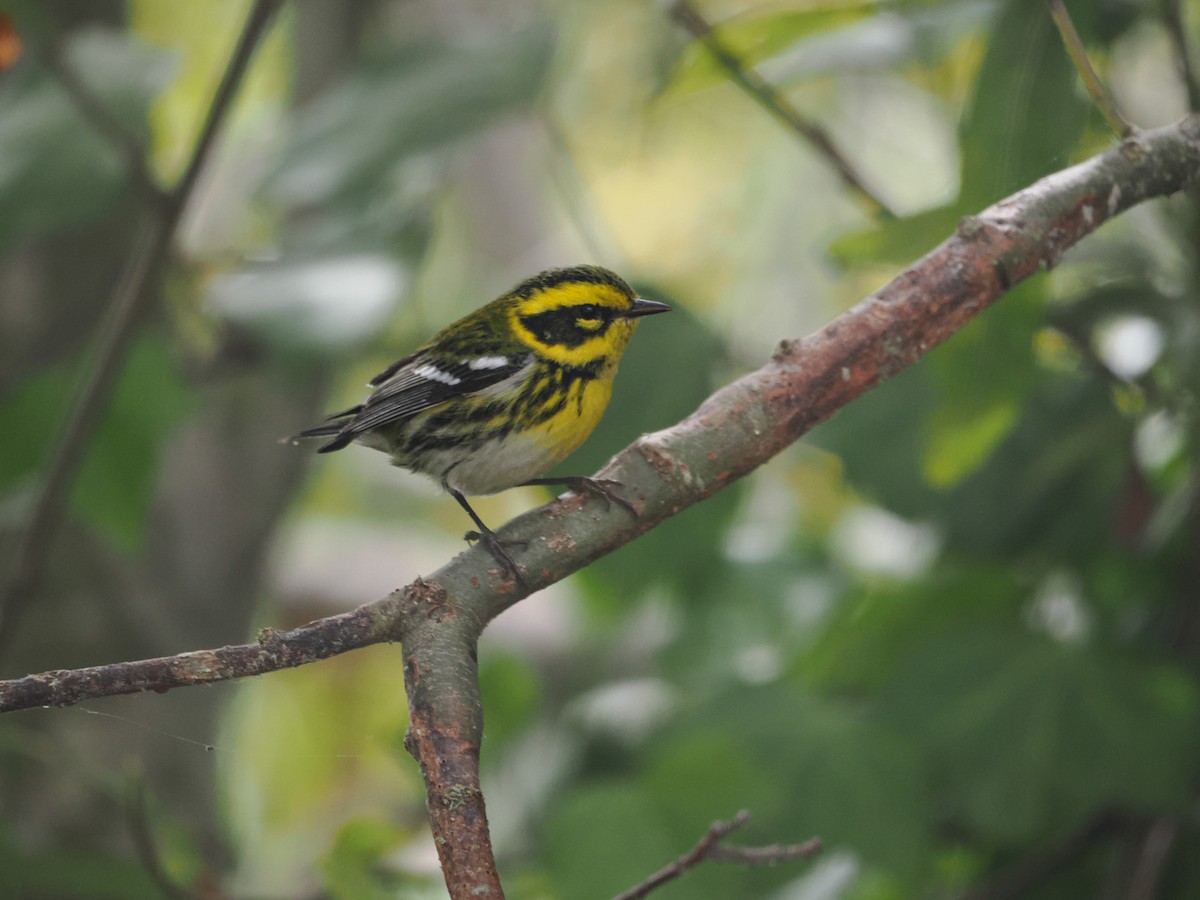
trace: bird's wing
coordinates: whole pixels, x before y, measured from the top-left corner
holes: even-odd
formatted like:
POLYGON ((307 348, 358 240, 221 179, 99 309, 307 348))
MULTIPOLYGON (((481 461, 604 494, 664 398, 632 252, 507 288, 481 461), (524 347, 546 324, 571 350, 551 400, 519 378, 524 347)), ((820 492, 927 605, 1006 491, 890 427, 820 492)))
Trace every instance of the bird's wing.
POLYGON ((475 356, 449 362, 444 358, 434 362, 428 352, 419 352, 394 364, 371 381, 374 389, 354 418, 346 423, 345 431, 359 433, 410 417, 454 398, 486 391, 508 380, 520 377, 532 369, 533 355, 528 353, 475 356))

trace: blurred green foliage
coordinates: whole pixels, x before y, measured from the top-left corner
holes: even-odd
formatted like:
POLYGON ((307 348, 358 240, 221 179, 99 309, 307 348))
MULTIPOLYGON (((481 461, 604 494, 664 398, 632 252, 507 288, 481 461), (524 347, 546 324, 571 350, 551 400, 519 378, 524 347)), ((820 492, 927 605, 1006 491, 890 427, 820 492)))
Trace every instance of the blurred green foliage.
MULTIPOLYGON (((311 2, 289 6, 260 57, 178 241, 171 268, 76 482, 51 576, 6 674, 164 653, 247 639, 259 623, 290 625, 374 599, 457 553, 465 524, 455 505, 363 449, 321 460, 303 488, 304 453, 274 440, 361 396, 361 383, 438 328, 540 267, 589 260, 613 266, 678 311, 637 334, 603 425, 562 471, 591 472, 638 434, 670 426, 719 385, 764 360, 777 340, 812 329, 946 238, 961 217, 1111 144, 1042 5, 1016 0, 816 0, 698 6, 732 48, 822 124, 903 215, 891 222, 866 222, 812 151, 761 113, 657 7, 640 3, 506 4, 503 14, 454 4, 311 2)), ((854 404, 751 477, 500 618, 482 640, 484 790, 509 897, 604 898, 632 885, 691 847, 712 821, 748 808, 754 817, 730 842, 757 845, 824 839, 817 859, 757 868, 708 863, 654 897, 884 900, 988 893, 1029 899, 1116 896, 1190 897, 1200 891, 1200 837, 1194 821, 1200 740, 1197 445, 1200 342, 1195 199, 1182 197, 1133 211, 1084 241, 1057 269, 1022 284, 955 338, 854 404)), ((240 896, 442 897, 418 773, 402 750, 405 716, 400 652, 386 646, 203 694, 200 715, 177 693, 112 701, 103 715, 32 714, 0 720, 0 894, 26 897, 160 896, 135 830, 149 832, 167 878, 240 896), (137 759, 153 812, 130 815, 108 782, 137 759)), ((0 539, 11 544, 90 358, 95 326, 128 251, 139 199, 122 152, 71 97, 47 54, 70 68, 113 123, 148 146, 149 171, 177 171, 249 3, 0 4, 26 44, 0 85, 0 539)), ((1161 125, 1186 111, 1160 3, 1067 2, 1092 57, 1135 123, 1161 125)), ((536 504, 544 494, 518 490, 480 504, 492 522, 536 504)))

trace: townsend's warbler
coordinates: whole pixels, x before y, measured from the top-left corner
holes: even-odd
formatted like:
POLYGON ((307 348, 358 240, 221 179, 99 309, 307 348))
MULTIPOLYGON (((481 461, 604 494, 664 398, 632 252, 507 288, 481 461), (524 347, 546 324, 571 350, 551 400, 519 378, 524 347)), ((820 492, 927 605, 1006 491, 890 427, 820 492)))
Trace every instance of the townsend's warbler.
POLYGON ((333 415, 323 424, 299 433, 296 438, 331 437, 317 452, 332 452, 355 442, 390 454, 393 464, 435 478, 462 506, 479 530, 467 538, 479 537, 520 582, 519 571, 499 540, 469 505, 465 495, 492 494, 518 485, 549 484, 596 492, 629 508, 629 504, 607 491, 611 483, 580 477, 546 479, 539 477, 581 444, 597 424, 610 399, 617 364, 641 316, 669 311, 667 304, 639 298, 622 278, 603 268, 587 265, 544 271, 436 334, 430 341, 371 380, 373 391, 363 403, 333 415))

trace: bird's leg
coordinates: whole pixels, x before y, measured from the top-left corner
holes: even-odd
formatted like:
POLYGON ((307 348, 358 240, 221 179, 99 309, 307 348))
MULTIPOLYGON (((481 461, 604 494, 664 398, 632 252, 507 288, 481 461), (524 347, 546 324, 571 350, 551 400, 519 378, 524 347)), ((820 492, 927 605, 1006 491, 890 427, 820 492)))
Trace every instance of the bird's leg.
POLYGON ((638 518, 639 514, 635 507, 628 501, 616 494, 611 488, 621 486, 621 482, 610 479, 599 479, 583 476, 566 476, 554 478, 538 478, 523 482, 518 486, 557 486, 566 487, 577 494, 587 493, 601 498, 608 503, 614 503, 626 509, 634 518, 638 518))
POLYGON ((503 540, 484 524, 461 492, 451 489, 450 493, 467 513, 479 530, 466 533, 464 537, 468 542, 478 540, 486 547, 496 561, 512 573, 517 583, 524 590, 528 590, 518 566, 505 549, 506 546, 526 546, 528 541, 503 540))

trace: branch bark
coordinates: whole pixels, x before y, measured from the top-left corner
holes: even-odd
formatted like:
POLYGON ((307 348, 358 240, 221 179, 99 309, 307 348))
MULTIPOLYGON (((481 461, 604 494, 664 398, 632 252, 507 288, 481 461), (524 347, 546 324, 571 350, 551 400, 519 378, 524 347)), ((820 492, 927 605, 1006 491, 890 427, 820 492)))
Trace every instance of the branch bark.
MULTIPOLYGON (((1177 192, 1200 178, 1200 116, 1194 114, 1174 125, 1136 135, 1092 159, 1048 177, 961 222, 955 234, 892 281, 807 338, 782 341, 769 363, 712 395, 695 413, 671 428, 642 437, 611 460, 599 475, 617 480, 640 515, 571 493, 510 522, 500 532, 502 539, 529 542, 520 559, 530 591, 554 583, 748 474, 850 401, 917 360, 953 334, 1021 280, 1057 263, 1065 251, 1108 219, 1145 200, 1177 192)), ((489 621, 526 595, 481 546, 462 553, 429 577, 347 614, 325 618, 290 632, 264 631, 255 644, 78 670, 49 672, 0 683, 0 712, 242 677, 306 663, 381 641, 402 640, 411 720, 408 746, 421 764, 446 881, 453 897, 502 896, 487 838, 486 813, 477 775, 482 718, 475 665, 476 642, 489 621)))

